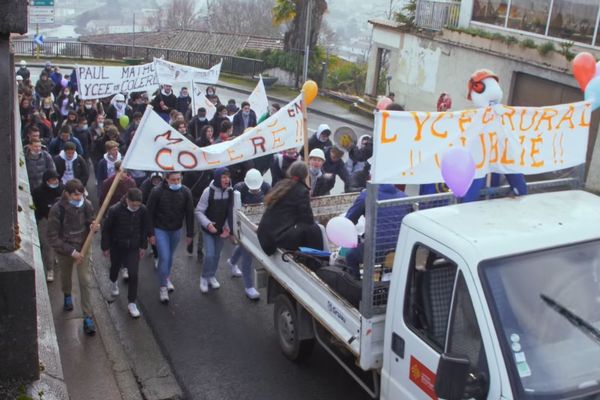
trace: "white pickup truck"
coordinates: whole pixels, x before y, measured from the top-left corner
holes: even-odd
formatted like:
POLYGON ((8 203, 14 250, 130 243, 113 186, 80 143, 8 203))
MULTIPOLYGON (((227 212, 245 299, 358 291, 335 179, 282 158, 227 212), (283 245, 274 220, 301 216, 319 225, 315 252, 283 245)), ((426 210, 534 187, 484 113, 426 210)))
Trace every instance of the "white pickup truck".
MULTIPOLYGON (((245 206, 235 203, 235 235, 266 271, 267 300, 274 304, 274 323, 283 353, 290 359, 299 360, 308 356, 316 340, 346 369, 372 397, 389 400, 412 399, 600 399, 600 197, 580 190, 547 191, 573 188, 571 179, 531 184, 529 193, 546 192, 515 198, 504 198, 457 205, 450 193, 381 201, 376 201, 377 185, 369 185, 366 210, 365 256, 360 286, 363 293, 358 306, 334 290, 315 270, 278 253, 269 257, 261 249, 255 232, 262 213, 261 205, 245 206), (376 237, 377 226, 392 222, 380 218, 388 207, 399 207, 411 211, 403 219, 400 231, 386 238, 376 237), (395 243, 386 250, 378 243, 382 240, 395 243)), ((357 195, 341 195, 313 199, 313 212, 321 222, 347 209, 357 195)))

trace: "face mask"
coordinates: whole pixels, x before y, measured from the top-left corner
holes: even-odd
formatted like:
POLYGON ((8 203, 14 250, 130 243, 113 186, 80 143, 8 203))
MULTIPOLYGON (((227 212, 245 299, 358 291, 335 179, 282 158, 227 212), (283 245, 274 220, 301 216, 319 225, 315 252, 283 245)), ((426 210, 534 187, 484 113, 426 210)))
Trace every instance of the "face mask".
POLYGON ((249 112, 242 112, 243 116, 248 117, 249 116, 249 112))
POLYGON ((31 151, 31 154, 36 155, 36 156, 41 154, 41 151, 31 151))
POLYGON ((101 128, 103 128, 104 124, 105 123, 98 123, 98 127, 101 128))
POLYGON ((312 167, 309 168, 309 169, 311 173, 311 174, 316 175, 321 171, 320 168, 312 167))
POLYGON ((182 185, 181 183, 177 184, 169 184, 169 189, 174 190, 172 191, 177 191, 181 189, 182 185))
POLYGON ((70 92, 66 91, 64 93, 65 96, 69 96, 70 94, 70 92))
POLYGON ((116 102, 115 104, 116 108, 121 109, 124 107, 124 103, 116 102))
POLYGON ((90 109, 92 108, 92 105, 90 104, 85 104, 85 108, 89 110, 90 109))
POLYGON ((324 143, 328 141, 329 140, 329 136, 321 135, 319 137, 320 142, 323 142, 324 143))
POLYGON ((82 197, 82 199, 78 201, 76 200, 69 200, 69 203, 74 206, 78 208, 79 208, 84 205, 84 200, 82 197))
POLYGON ((58 183, 52 184, 48 184, 50 183, 46 184, 49 185, 47 186, 53 189, 55 189, 59 187, 59 184, 58 183))
POLYGON ((88 129, 88 125, 86 124, 84 125, 82 125, 82 129, 88 129))
POLYGON ((43 108, 45 109, 49 109, 52 107, 49 105, 44 105, 43 108))
POLYGON ((133 208, 129 206, 127 206, 127 209, 131 212, 135 212, 139 210, 139 207, 133 208))

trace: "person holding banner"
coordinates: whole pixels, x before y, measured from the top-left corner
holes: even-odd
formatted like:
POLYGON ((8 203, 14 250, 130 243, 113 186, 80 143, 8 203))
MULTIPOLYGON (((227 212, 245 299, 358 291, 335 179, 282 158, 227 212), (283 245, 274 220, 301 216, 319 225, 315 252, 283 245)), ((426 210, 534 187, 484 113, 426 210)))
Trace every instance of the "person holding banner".
POLYGON ((170 279, 174 254, 182 234, 184 219, 186 224, 186 245, 190 244, 194 236, 194 212, 192 195, 190 189, 182 185, 182 174, 178 172, 167 172, 165 181, 152 189, 149 197, 147 206, 150 223, 150 243, 157 246, 158 252, 159 297, 161 302, 165 304, 169 302, 169 292, 175 289, 170 279))
POLYGON ((217 168, 214 173, 214 179, 210 185, 204 190, 196 207, 195 214, 202 229, 204 253, 202 273, 200 280, 200 292, 207 293, 210 285, 213 289, 218 289, 220 285, 215 276, 217 271, 221 252, 224 244, 224 240, 228 238, 233 228, 233 189, 231 185, 230 174, 228 168, 217 168))
POLYGON ((179 95, 177 98, 176 107, 177 111, 185 115, 187 114, 191 105, 192 101, 187 87, 182 87, 179 95))
POLYGON ((48 216, 48 227, 47 231, 48 241, 55 251, 58 267, 61 271, 62 289, 64 296, 63 310, 68 312, 73 310, 72 289, 72 272, 75 265, 79 281, 81 306, 84 318, 83 327, 85 334, 91 336, 95 334, 96 330, 92 317, 91 290, 92 285, 90 263, 92 255, 91 249, 85 255, 80 252, 89 232, 97 232, 100 228, 99 224, 94 223, 94 210, 91 202, 84 197, 85 187, 79 179, 72 179, 67 182, 61 199, 51 207, 48 216))
POLYGON ((177 97, 173 94, 172 90, 172 86, 169 84, 163 84, 156 95, 152 100, 150 104, 151 104, 155 112, 159 114, 164 121, 169 122, 169 116, 172 110, 176 109, 177 103, 177 97))
POLYGON ((210 124, 207 118, 207 112, 205 107, 199 107, 196 115, 190 119, 188 126, 188 135, 194 137, 194 141, 198 140, 201 136, 200 135, 203 127, 210 124))
POLYGON ((233 136, 236 137, 242 134, 246 129, 254 127, 257 125, 257 118, 256 114, 250 107, 250 103, 246 101, 241 103, 241 112, 238 112, 233 118, 233 136))

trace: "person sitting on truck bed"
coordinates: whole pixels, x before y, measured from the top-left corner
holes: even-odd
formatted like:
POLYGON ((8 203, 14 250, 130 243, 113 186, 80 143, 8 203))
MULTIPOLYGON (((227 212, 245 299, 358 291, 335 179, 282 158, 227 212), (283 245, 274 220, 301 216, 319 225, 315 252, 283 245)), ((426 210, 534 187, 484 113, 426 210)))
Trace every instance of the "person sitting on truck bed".
POLYGON ((310 202, 310 191, 305 182, 308 175, 308 167, 301 161, 296 161, 290 165, 287 173, 288 177, 278 182, 265 198, 266 208, 258 227, 257 234, 262 249, 268 255, 274 254, 277 248, 295 250, 299 247, 304 246, 319 249, 323 249, 323 236, 320 228, 315 222, 310 202))
MULTIPOLYGON (((391 207, 385 207, 380 209, 377 216, 375 241, 376 247, 375 251, 378 256, 383 257, 386 253, 395 249, 402 219, 411 210, 406 206, 395 206, 391 207)), ((358 278, 360 275, 359 265, 363 262, 364 254, 364 243, 360 243, 356 248, 350 250, 346 256, 346 265, 351 268, 354 275, 358 278)), ((356 224, 361 216, 365 215, 367 191, 363 190, 359 195, 353 204, 346 213, 346 217, 356 224)), ((378 189, 378 200, 385 200, 402 198, 407 197, 405 193, 392 184, 381 184, 378 189)))

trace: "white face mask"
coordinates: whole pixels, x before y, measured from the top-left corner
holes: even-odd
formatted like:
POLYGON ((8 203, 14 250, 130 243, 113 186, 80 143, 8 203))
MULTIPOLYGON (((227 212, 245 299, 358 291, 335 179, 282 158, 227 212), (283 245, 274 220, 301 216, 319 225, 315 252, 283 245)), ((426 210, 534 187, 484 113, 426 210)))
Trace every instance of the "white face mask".
POLYGON ((85 104, 85 108, 89 110, 90 109, 92 108, 92 105, 90 104, 85 104))
POLYGON ((105 123, 98 123, 98 127, 101 128, 103 128, 104 124, 105 123))

